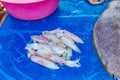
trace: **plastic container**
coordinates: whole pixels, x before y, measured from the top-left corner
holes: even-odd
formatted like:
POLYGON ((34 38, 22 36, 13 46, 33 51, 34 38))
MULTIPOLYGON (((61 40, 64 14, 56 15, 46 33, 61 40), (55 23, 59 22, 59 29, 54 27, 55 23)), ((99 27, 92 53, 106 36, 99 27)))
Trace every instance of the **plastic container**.
POLYGON ((60 0, 0 0, 1 2, 7 10, 8 12, 9 13, 13 16, 20 19, 25 20, 34 20, 43 18, 50 15, 51 14, 55 11, 58 5, 59 1, 60 0))

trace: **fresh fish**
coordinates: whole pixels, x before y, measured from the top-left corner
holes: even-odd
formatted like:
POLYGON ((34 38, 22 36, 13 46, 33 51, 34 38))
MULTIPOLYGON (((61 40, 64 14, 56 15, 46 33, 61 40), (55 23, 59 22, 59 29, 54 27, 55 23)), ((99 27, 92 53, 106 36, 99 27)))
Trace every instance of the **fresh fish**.
POLYGON ((44 37, 37 35, 33 35, 32 37, 31 35, 31 40, 32 38, 33 42, 37 42, 43 44, 47 44, 48 43, 48 39, 44 37))
POLYGON ((58 38, 68 47, 74 50, 75 51, 80 53, 81 52, 79 48, 77 47, 72 39, 68 37, 64 34, 63 30, 56 30, 56 34, 57 38, 58 38))
POLYGON ((62 42, 70 48, 77 52, 81 53, 80 49, 78 48, 72 40, 65 37, 62 37, 60 38, 62 42))
POLYGON ((73 61, 69 60, 67 62, 67 59, 64 63, 64 64, 70 67, 81 67, 80 63, 80 59, 78 59, 73 61))
POLYGON ((42 32, 42 35, 46 38, 51 42, 56 45, 58 45, 64 48, 67 46, 61 41, 59 41, 61 40, 57 38, 56 35, 55 35, 52 33, 47 31, 43 31, 45 32, 42 32))
POLYGON ((73 34, 72 33, 65 30, 64 31, 65 36, 69 37, 70 38, 74 41, 80 43, 84 43, 82 39, 79 37, 73 34))
POLYGON ((53 41, 54 42, 60 42, 60 40, 53 34, 47 31, 42 32, 42 35, 46 38, 53 41))
POLYGON ((29 56, 30 60, 41 65, 50 69, 56 69, 54 70, 59 69, 59 66, 58 66, 53 62, 47 59, 40 57, 41 56, 31 55, 29 52, 28 54, 28 58, 29 56))
POLYGON ((64 48, 57 46, 50 46, 55 52, 57 55, 62 56, 66 59, 70 59, 72 55, 72 50, 69 48, 64 48))
POLYGON ((76 52, 80 52, 80 50, 75 44, 75 42, 82 43, 83 43, 81 39, 75 35, 65 30, 58 29, 51 31, 44 31, 43 30, 42 35, 35 35, 31 36, 31 38, 33 41, 33 43, 30 43, 24 48, 28 50, 28 57, 34 62, 44 66, 45 67, 52 69, 59 69, 59 68, 58 64, 65 65, 71 67, 79 67, 81 66, 79 62, 79 59, 74 60, 70 60, 72 56, 72 50, 75 50, 76 52))
POLYGON ((115 79, 118 80, 120 80, 120 0, 114 0, 108 5, 110 6, 106 9, 98 20, 95 25, 93 34, 94 42, 97 52, 103 64, 107 70, 111 75, 112 77, 113 73, 115 77, 119 79, 115 79))
POLYGON ((44 58, 55 63, 63 64, 70 67, 80 67, 79 60, 72 61, 70 60, 66 60, 62 57, 49 53, 42 53, 39 51, 35 51, 31 49, 31 50, 28 52, 33 53, 37 56, 43 58, 44 58))
POLYGON ((71 49, 67 49, 53 45, 48 45, 35 43, 31 43, 33 44, 28 44, 26 47, 27 50, 31 49, 37 51, 39 51, 44 54, 47 53, 55 54, 61 56, 62 56, 66 59, 70 59, 72 55, 72 50, 71 49))
POLYGON ((42 53, 49 53, 47 52, 52 53, 54 54, 55 52, 51 47, 50 49, 49 45, 43 44, 33 43, 31 44, 27 44, 26 49, 30 48, 36 51, 40 51, 42 53))

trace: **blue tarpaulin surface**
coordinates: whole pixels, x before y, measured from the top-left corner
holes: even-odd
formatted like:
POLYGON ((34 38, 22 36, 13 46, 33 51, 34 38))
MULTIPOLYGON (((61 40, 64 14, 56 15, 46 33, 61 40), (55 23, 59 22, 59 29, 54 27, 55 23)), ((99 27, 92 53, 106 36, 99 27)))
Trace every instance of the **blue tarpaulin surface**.
POLYGON ((26 21, 17 19, 8 14, 6 19, 4 23, 0 29, 0 80, 112 80, 112 79, 107 72, 101 63, 96 53, 93 45, 92 34, 94 26, 95 23, 102 13, 108 6, 108 2, 111 0, 107 1, 107 0, 102 4, 98 5, 92 5, 87 2, 87 0, 61 0, 59 4, 59 6, 55 13, 43 19, 38 20, 34 21, 26 21), (72 68, 64 66, 61 66, 59 70, 52 70, 48 69, 29 60, 27 56, 27 51, 23 48, 25 48, 26 44, 30 42, 30 36, 36 34, 41 34, 42 31, 49 30, 53 30, 58 28, 65 29, 77 35, 82 38, 85 43, 80 45, 78 45, 81 50, 82 53, 80 54, 73 52, 74 57, 73 55, 72 59, 78 58, 80 57, 81 61, 80 59, 81 67, 79 68, 72 68))

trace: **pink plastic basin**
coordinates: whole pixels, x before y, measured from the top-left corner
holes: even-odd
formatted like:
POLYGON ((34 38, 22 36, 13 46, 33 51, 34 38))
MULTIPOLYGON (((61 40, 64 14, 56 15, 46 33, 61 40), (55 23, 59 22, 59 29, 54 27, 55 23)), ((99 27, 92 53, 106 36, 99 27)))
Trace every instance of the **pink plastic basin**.
POLYGON ((59 1, 60 0, 0 0, 1 2, 7 10, 8 12, 9 13, 13 16, 20 19, 25 20, 34 20, 43 18, 50 15, 51 14, 55 11, 58 5, 59 1))

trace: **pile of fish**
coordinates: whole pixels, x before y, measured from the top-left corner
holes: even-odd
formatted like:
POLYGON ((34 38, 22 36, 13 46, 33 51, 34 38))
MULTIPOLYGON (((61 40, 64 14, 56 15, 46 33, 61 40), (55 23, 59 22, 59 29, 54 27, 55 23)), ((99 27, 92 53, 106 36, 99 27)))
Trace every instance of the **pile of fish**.
POLYGON ((73 50, 79 53, 81 52, 79 48, 75 45, 75 42, 80 43, 84 43, 79 37, 73 34, 66 30, 56 29, 55 30, 49 31, 44 31, 43 30, 42 35, 32 35, 31 38, 33 42, 34 43, 28 43, 25 49, 29 50, 28 51, 28 56, 32 61, 41 65, 48 68, 53 69, 59 69, 59 66, 57 65, 65 65, 71 67, 79 67, 81 66, 79 62, 80 59, 72 60, 70 60, 72 56, 72 50, 73 50))

